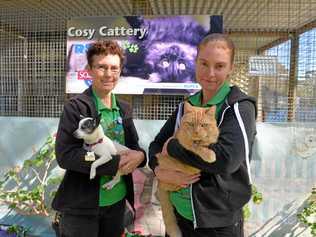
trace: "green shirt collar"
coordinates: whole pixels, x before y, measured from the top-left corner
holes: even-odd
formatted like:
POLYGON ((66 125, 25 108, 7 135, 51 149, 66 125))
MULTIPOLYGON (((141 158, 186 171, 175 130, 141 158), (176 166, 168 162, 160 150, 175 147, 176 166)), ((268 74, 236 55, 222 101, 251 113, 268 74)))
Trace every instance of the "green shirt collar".
MULTIPOLYGON (((204 106, 203 104, 203 107, 208 107, 214 105, 216 105, 224 101, 225 98, 230 91, 231 89, 229 84, 226 80, 221 87, 217 92, 204 106)), ((202 95, 202 91, 199 91, 199 92, 189 97, 189 101, 190 101, 192 105, 197 106, 202 106, 202 95)))
POLYGON ((112 103, 111 108, 107 108, 103 103, 99 97, 97 96, 96 92, 92 89, 94 99, 96 103, 97 109, 98 111, 103 110, 119 110, 119 108, 117 104, 115 95, 112 92, 111 95, 111 101, 112 103))

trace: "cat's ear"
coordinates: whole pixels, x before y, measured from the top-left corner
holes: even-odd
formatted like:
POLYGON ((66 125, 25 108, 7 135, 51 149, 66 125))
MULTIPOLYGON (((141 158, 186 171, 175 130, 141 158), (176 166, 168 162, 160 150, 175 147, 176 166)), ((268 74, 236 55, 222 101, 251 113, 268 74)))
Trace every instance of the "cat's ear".
POLYGON ((187 113, 192 111, 193 107, 189 102, 185 101, 184 104, 184 113, 187 113))
POLYGON ((207 111, 207 115, 208 114, 211 116, 215 116, 216 110, 216 105, 211 106, 207 111))

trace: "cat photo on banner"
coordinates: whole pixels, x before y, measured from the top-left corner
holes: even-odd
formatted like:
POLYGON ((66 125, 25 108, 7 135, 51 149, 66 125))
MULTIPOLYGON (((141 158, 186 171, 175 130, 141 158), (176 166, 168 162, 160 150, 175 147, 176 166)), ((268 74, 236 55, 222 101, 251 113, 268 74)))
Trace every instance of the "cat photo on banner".
POLYGON ((85 56, 86 51, 91 43, 98 40, 108 39, 117 41, 125 51, 125 62, 122 70, 122 74, 118 84, 113 93, 122 94, 190 94, 195 92, 200 89, 199 85, 195 82, 195 61, 197 46, 203 37, 209 33, 222 32, 223 28, 222 20, 222 16, 216 16, 198 15, 196 16, 161 16, 157 17, 149 16, 102 17, 95 17, 75 18, 68 21, 67 26, 67 32, 66 93, 80 93, 91 84, 91 78, 87 72, 86 67, 87 64, 85 56))

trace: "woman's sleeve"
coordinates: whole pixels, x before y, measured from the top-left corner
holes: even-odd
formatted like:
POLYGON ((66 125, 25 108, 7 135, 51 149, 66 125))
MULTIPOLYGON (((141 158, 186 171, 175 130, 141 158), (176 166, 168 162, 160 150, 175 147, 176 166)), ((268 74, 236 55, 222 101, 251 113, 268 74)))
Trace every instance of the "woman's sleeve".
MULTIPOLYGON (((246 155, 245 142, 241 126, 238 122, 236 115, 232 107, 226 113, 223 122, 219 128, 220 132, 218 140, 216 144, 212 144, 208 147, 216 153, 216 161, 212 163, 209 163, 205 161, 200 157, 196 155, 182 146, 177 139, 173 139, 168 143, 167 152, 173 157, 181 161, 197 168, 204 172, 219 174, 232 173, 237 170, 245 159, 246 155)), ((255 111, 255 106, 252 102, 244 101, 239 104, 239 110, 245 129, 250 150, 253 143, 256 132, 255 111)))
POLYGON ((155 136, 154 140, 150 143, 149 148, 149 167, 154 171, 155 168, 158 164, 156 154, 161 152, 162 149, 164 144, 167 140, 169 137, 173 136, 176 121, 176 117, 178 110, 177 108, 169 118, 161 129, 159 133, 155 136))

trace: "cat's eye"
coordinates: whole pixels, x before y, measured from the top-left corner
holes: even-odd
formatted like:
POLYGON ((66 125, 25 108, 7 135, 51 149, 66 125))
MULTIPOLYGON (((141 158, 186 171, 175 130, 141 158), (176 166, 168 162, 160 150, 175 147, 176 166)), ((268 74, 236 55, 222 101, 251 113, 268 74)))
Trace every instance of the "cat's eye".
POLYGON ((203 123, 202 122, 201 127, 205 128, 209 126, 208 125, 207 123, 203 123))
POLYGON ((167 60, 163 60, 161 63, 161 64, 163 68, 167 68, 170 64, 167 60))
POLYGON ((191 127, 194 127, 194 123, 192 122, 187 122, 187 125, 191 127))
POLYGON ((178 67, 180 70, 185 70, 186 69, 186 65, 184 63, 180 63, 178 67))

